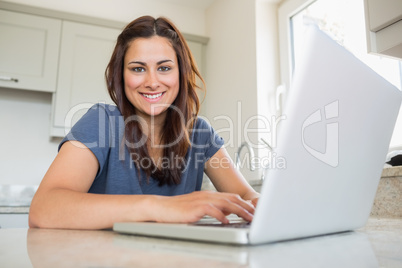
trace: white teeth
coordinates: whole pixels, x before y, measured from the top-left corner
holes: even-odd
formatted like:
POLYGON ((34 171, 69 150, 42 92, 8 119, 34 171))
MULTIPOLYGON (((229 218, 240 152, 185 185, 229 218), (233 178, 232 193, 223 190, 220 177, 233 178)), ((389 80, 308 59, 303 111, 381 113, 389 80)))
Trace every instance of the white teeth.
POLYGON ((151 95, 145 94, 141 94, 147 98, 152 99, 158 98, 158 97, 162 96, 163 93, 158 93, 160 94, 151 95))

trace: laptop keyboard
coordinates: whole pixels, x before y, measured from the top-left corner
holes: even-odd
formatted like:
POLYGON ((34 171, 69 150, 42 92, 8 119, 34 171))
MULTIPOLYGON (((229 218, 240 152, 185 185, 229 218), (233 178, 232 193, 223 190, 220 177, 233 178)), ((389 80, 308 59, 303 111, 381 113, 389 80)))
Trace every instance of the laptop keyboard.
POLYGON ((233 222, 228 224, 218 223, 207 223, 197 222, 199 223, 195 223, 192 225, 201 226, 210 226, 214 227, 231 228, 249 228, 251 223, 249 222, 233 222))

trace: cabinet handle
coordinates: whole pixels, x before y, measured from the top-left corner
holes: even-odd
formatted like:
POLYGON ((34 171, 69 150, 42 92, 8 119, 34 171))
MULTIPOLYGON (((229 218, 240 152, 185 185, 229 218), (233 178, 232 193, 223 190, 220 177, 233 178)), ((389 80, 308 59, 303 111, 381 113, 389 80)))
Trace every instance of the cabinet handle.
POLYGON ((0 76, 0 80, 5 81, 12 81, 17 83, 18 81, 18 79, 16 78, 4 76, 0 76))

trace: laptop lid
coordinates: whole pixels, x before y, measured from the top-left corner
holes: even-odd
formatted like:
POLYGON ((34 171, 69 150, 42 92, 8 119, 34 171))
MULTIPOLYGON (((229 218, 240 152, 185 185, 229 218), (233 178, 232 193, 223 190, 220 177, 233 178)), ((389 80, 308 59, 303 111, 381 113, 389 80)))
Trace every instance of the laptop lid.
POLYGON ((288 98, 284 114, 287 120, 282 120, 278 136, 277 145, 273 153, 273 159, 281 159, 285 161, 285 168, 274 167, 266 171, 260 198, 250 230, 241 229, 181 224, 135 223, 115 223, 114 231, 141 235, 238 244, 257 244, 338 232, 355 229, 364 225, 369 217, 402 97, 401 92, 361 62, 345 49, 315 27, 311 27, 307 33, 304 57, 296 67, 294 80, 288 98))
POLYGON ((402 95, 400 91, 316 27, 311 25, 306 34, 306 42, 304 48, 304 56, 295 68, 295 74, 284 112, 286 119, 281 121, 274 157, 283 159, 287 167, 267 170, 266 179, 263 185, 261 198, 254 218, 250 236, 251 243, 257 243, 352 230, 363 226, 369 217, 401 102, 402 95))

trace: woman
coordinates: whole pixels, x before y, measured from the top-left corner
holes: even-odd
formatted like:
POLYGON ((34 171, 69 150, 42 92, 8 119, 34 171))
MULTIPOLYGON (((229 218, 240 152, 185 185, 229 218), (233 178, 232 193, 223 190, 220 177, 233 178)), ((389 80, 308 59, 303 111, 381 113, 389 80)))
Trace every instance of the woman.
POLYGON ((95 105, 80 119, 60 144, 58 154, 45 176, 31 204, 29 223, 31 227, 87 229, 111 228, 114 222, 129 221, 194 222, 206 215, 214 217, 224 223, 228 223, 226 215, 233 213, 251 222, 258 195, 235 169, 225 149, 221 148, 223 141, 204 120, 197 118, 199 102, 196 92, 196 76, 202 79, 184 38, 172 23, 164 17, 156 19, 145 15, 128 24, 119 37, 106 71, 106 79, 110 96, 117 106, 107 105, 95 105), (200 191, 204 170, 219 192, 200 191))

